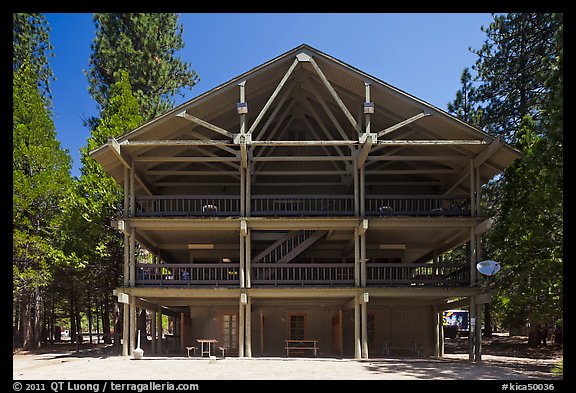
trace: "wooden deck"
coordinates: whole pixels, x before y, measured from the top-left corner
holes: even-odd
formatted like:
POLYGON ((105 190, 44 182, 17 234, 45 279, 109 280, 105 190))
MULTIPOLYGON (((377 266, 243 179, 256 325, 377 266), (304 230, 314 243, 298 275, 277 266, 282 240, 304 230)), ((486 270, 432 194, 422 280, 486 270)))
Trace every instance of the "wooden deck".
MULTIPOLYGON (((251 197, 250 216, 304 217, 323 216, 355 216, 354 196, 348 195, 255 195, 251 197)), ((141 196, 136 198, 136 216, 149 217, 175 216, 180 217, 203 217, 222 216, 235 217, 240 216, 240 197, 235 195, 206 195, 202 196, 182 195, 163 195, 159 196, 141 196)), ((373 217, 406 215, 413 216, 470 216, 471 212, 469 207, 470 199, 466 196, 424 195, 370 195, 365 198, 365 215, 373 217)))
MULTIPOLYGON (((253 287, 298 287, 309 286, 354 287, 354 263, 295 263, 253 263, 251 269, 251 281, 253 287)), ((197 287, 208 286, 239 287, 239 263, 191 264, 156 264, 138 263, 137 268, 137 286, 170 287, 197 287)), ((469 267, 464 264, 434 264, 367 263, 367 286, 383 287, 414 286, 456 287, 469 285, 469 267)))

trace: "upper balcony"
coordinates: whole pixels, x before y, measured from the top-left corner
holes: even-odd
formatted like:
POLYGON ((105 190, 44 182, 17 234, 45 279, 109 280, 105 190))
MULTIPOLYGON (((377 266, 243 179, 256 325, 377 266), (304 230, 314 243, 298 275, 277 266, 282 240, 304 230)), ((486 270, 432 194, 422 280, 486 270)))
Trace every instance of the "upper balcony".
MULTIPOLYGON (((140 217, 212 217, 216 216, 235 217, 240 216, 240 197, 229 195, 164 195, 160 196, 144 196, 136 197, 136 207, 135 216, 140 217)), ((355 209, 354 196, 314 195, 255 195, 251 197, 250 216, 301 217, 357 216, 355 209)), ((396 216, 400 215, 428 217, 437 216, 470 216, 470 196, 436 195, 368 195, 365 200, 365 216, 377 217, 382 216, 396 216)))

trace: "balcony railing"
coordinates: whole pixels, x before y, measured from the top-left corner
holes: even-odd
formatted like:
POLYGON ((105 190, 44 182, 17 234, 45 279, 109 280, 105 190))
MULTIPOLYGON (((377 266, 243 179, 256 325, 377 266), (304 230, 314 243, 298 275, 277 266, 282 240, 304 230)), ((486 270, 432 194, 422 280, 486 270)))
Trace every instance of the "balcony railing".
POLYGON ((404 285, 417 286, 464 286, 470 284, 469 273, 469 266, 464 264, 416 264, 388 263, 368 263, 366 269, 367 276, 366 283, 369 286, 400 286, 404 285))
MULTIPOLYGON (((354 287, 354 263, 347 263, 252 263, 251 280, 252 286, 258 287, 267 286, 331 286, 354 287)), ((137 286, 175 287, 222 286, 239 287, 239 264, 235 263, 201 264, 137 264, 137 286)), ((469 286, 469 266, 465 264, 413 264, 367 263, 366 270, 367 274, 366 285, 376 287, 401 286, 435 286, 448 287, 469 286)))
POLYGON ((308 196, 298 195, 253 195, 251 199, 251 215, 258 216, 347 216, 354 215, 354 196, 318 195, 308 196))
POLYGON ((259 263, 252 265, 252 274, 251 281, 253 285, 260 286, 270 285, 293 286, 316 285, 341 286, 354 286, 354 264, 348 263, 324 263, 320 264, 300 263, 259 263))
MULTIPOLYGON (((253 195, 251 199, 250 215, 255 216, 354 216, 354 196, 340 195, 253 195)), ((399 215, 422 216, 470 216, 470 196, 406 195, 368 195, 365 200, 365 216, 394 216, 399 215)), ((240 216, 240 197, 228 195, 210 195, 202 196, 180 195, 166 195, 164 196, 141 196, 136 198, 136 216, 196 216, 200 217, 221 216, 240 216)))
POLYGON ((156 286, 163 287, 167 286, 180 287, 186 287, 206 285, 215 286, 239 286, 239 263, 223 263, 221 264, 137 264, 137 275, 136 284, 139 286, 156 286))
POLYGON ((187 195, 177 196, 173 195, 165 196, 142 196, 136 198, 136 216, 240 216, 240 196, 222 195, 191 196, 187 195))
POLYGON ((391 196, 379 195, 366 196, 366 216, 406 215, 417 216, 470 216, 470 196, 420 195, 395 195, 391 196))

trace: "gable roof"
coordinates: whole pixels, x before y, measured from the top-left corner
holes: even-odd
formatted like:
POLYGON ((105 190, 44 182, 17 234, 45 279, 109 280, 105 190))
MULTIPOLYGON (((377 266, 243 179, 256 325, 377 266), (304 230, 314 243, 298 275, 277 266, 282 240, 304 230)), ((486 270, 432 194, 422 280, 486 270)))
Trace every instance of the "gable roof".
MULTIPOLYGON (((362 105, 365 100, 366 83, 370 85, 370 99, 376 108, 371 118, 371 131, 377 133, 424 113, 428 115, 378 137, 378 141, 428 140, 433 141, 475 141, 479 143, 444 145, 430 148, 406 146, 399 147, 401 154, 418 155, 425 149, 426 153, 441 157, 459 154, 463 156, 462 162, 454 167, 463 170, 471 161, 480 168, 481 181, 485 182, 500 172, 521 154, 516 149, 444 111, 308 45, 303 44, 226 82, 172 109, 90 153, 119 183, 123 183, 123 169, 133 158, 154 155, 184 154, 191 151, 184 147, 178 152, 167 146, 143 146, 127 148, 131 142, 162 140, 201 140, 206 139, 223 141, 221 147, 206 145, 195 149, 193 153, 213 157, 232 157, 238 147, 230 136, 239 132, 239 123, 236 105, 239 100, 239 84, 244 82, 248 109, 246 130, 252 126, 272 95, 278 93, 252 134, 252 141, 271 139, 272 132, 258 134, 268 124, 268 131, 282 121, 282 111, 292 111, 295 119, 292 126, 295 132, 306 125, 309 129, 313 118, 321 129, 311 139, 343 140, 347 138, 359 145, 358 134, 352 122, 363 123, 362 105), (308 61, 296 62, 297 56, 312 58, 349 112, 344 113, 323 81, 321 76, 308 61), (182 113, 207 122, 216 128, 206 127, 182 117, 182 113), (230 135, 219 133, 215 129, 227 130, 230 135), (286 78, 285 84, 279 91, 277 86, 286 78)), ((384 145, 370 150, 370 155, 382 155, 390 149, 384 145)), ((466 190, 466 184, 459 184, 460 189, 466 190)), ((148 182, 153 185, 155 179, 149 178, 148 182)))

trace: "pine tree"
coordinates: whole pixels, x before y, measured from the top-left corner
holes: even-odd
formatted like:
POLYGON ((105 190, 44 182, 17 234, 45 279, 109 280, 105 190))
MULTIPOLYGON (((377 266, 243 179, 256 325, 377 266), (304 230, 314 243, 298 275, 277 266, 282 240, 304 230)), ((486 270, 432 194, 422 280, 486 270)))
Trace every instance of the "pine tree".
POLYGON ((26 349, 37 348, 41 342, 41 321, 42 289, 50 283, 54 266, 65 262, 65 257, 59 246, 59 231, 64 205, 70 195, 71 185, 70 171, 71 159, 67 151, 63 150, 56 138, 54 125, 37 84, 38 76, 35 68, 24 61, 13 76, 13 288, 15 308, 19 310, 18 321, 18 334, 14 344, 18 346, 22 344, 26 349))
POLYGON ((482 127, 482 116, 483 112, 481 108, 478 108, 478 101, 476 89, 473 86, 473 82, 472 77, 468 68, 465 68, 462 73, 460 81, 462 85, 461 89, 457 91, 455 100, 447 104, 448 111, 460 119, 470 124, 478 127, 482 127))
POLYGON ((96 36, 92 45, 92 54, 90 58, 90 67, 87 73, 90 93, 102 109, 106 108, 110 95, 111 86, 118 80, 117 71, 122 69, 128 72, 134 95, 138 102, 145 122, 152 119, 174 105, 172 97, 180 93, 182 88, 192 88, 198 81, 198 76, 188 63, 182 61, 178 53, 185 46, 182 38, 183 26, 178 23, 178 15, 171 13, 125 13, 107 14, 93 14, 96 27, 96 36))

